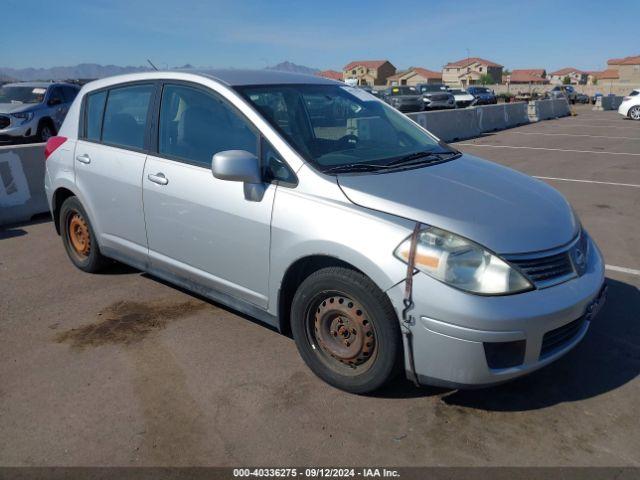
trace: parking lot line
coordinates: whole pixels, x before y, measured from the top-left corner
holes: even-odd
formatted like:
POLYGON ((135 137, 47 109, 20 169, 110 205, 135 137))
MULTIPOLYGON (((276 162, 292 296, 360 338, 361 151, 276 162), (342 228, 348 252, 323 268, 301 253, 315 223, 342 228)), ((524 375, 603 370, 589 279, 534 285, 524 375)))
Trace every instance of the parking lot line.
POLYGON ((603 135, 574 134, 562 133, 551 133, 529 132, 514 131, 509 133, 525 135, 532 135, 555 136, 585 137, 597 138, 637 140, 640 141, 640 137, 611 136, 603 135))
POLYGON ((556 151, 562 152, 585 153, 617 155, 640 156, 640 153, 611 152, 603 151, 580 150, 568 149, 547 148, 543 147, 533 147, 519 146, 499 145, 477 144, 471 143, 458 143, 455 145, 477 147, 501 148, 522 149, 533 150, 556 151))
POLYGON ((538 176, 534 176, 534 178, 549 180, 561 181, 572 182, 584 183, 601 184, 615 186, 623 186, 627 187, 640 188, 640 185, 634 184, 619 183, 613 182, 596 181, 592 180, 576 179, 572 179, 553 177, 538 176))
POLYGON ((640 130, 640 128, 635 126, 608 125, 597 124, 581 123, 572 123, 570 124, 566 122, 551 122, 546 124, 542 124, 539 126, 545 126, 567 128, 569 127, 576 128, 592 127, 597 128, 605 128, 628 129, 633 129, 637 131, 640 130))
POLYGON ((624 273, 632 275, 640 276, 640 270, 610 265, 606 264, 605 267, 608 270, 624 273))

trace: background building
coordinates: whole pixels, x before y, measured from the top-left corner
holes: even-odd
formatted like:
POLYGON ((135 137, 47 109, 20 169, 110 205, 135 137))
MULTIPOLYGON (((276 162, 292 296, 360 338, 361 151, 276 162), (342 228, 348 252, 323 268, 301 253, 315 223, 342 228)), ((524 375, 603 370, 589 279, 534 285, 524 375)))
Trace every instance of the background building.
POLYGON ((582 71, 573 67, 567 67, 550 73, 547 77, 552 85, 559 85, 563 84, 566 77, 569 77, 569 83, 575 85, 583 85, 587 83, 587 72, 582 71))
POLYGON ((387 85, 393 86, 398 85, 415 85, 423 83, 442 83, 442 73, 419 67, 412 67, 407 70, 398 73, 387 78, 387 85))
POLYGON ((443 67, 442 78, 443 82, 450 85, 461 85, 465 87, 470 85, 483 83, 482 80, 487 79, 487 83, 495 84, 501 83, 503 66, 491 61, 476 57, 472 57, 449 63, 443 67))
POLYGON ((325 70, 318 72, 317 75, 326 78, 334 80, 343 81, 343 73, 338 71, 332 70, 325 70))
POLYGON ((524 84, 543 85, 549 83, 545 69, 514 69, 511 74, 507 75, 506 82, 512 84, 524 84))
POLYGON ((618 59, 611 59, 607 61, 608 69, 617 71, 618 77, 618 81, 621 83, 640 83, 640 55, 636 56, 631 56, 618 59))
POLYGON ((378 85, 386 85, 388 78, 396 73, 396 68, 387 60, 367 60, 365 61, 355 61, 351 62, 343 68, 343 80, 354 79, 357 85, 367 85, 371 86, 378 85))

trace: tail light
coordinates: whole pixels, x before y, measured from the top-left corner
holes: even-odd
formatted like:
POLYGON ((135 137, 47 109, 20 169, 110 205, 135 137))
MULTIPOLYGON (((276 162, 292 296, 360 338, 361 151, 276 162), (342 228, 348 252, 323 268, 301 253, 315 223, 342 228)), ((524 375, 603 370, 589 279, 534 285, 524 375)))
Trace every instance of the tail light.
POLYGON ((62 144, 66 142, 67 138, 60 136, 52 136, 47 142, 45 148, 45 160, 47 160, 52 153, 59 148, 62 144))
POLYGON ((626 101, 631 100, 632 97, 628 96, 624 96, 626 97, 623 97, 623 101, 626 101))

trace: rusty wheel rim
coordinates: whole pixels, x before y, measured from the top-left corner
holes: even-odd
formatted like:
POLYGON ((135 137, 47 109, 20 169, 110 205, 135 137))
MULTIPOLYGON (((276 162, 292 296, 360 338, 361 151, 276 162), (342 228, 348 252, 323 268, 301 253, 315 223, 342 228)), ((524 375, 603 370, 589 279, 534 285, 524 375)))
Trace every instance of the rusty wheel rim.
POLYGON ((91 248, 91 237, 88 225, 85 219, 77 210, 70 215, 68 225, 68 232, 69 242, 75 255, 81 259, 85 259, 89 256, 91 248))
POLYGON ((316 351, 321 354, 326 362, 339 369, 360 373, 371 365, 376 354, 376 339, 375 330, 367 312, 360 303, 345 295, 336 293, 337 294, 325 294, 318 302, 309 319, 309 325, 312 330, 312 338, 319 347, 316 351))

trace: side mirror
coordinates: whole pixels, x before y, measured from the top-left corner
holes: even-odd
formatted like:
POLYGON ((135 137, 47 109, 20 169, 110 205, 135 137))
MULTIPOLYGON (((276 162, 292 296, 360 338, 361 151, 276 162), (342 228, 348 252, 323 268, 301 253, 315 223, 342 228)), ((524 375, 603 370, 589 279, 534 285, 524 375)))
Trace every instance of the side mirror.
POLYGON ((216 153, 213 157, 211 168, 213 176, 218 179, 223 180, 243 182, 249 184, 259 184, 263 182, 259 161, 257 157, 248 151, 240 150, 229 150, 216 153))
POLYGON ((54 106, 62 104, 62 100, 59 98, 54 98, 56 97, 49 99, 48 104, 50 106, 54 106))

